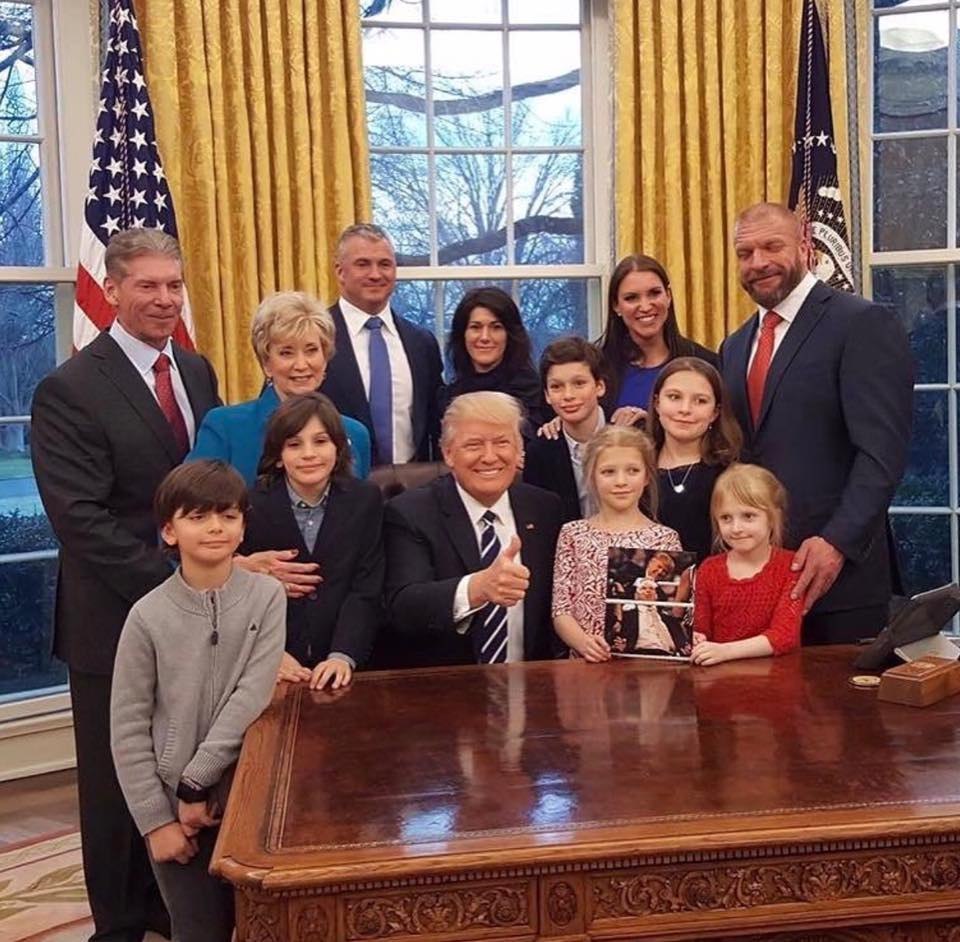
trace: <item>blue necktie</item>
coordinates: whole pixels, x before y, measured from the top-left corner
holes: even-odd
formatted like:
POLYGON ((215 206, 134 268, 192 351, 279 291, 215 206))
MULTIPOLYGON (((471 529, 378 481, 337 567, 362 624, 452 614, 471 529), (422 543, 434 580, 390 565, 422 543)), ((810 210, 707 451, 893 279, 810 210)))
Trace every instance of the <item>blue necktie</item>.
MULTIPOLYGON (((491 602, 486 604, 474 615, 473 624, 474 643, 479 664, 506 662, 508 636, 507 627, 507 608, 491 602)), ((500 553, 501 545, 494 528, 495 514, 488 510, 483 514, 481 521, 484 526, 480 539, 480 554, 481 566, 485 568, 491 565, 500 553)))
POLYGON ((392 376, 388 352, 382 329, 385 322, 378 316, 368 316, 365 326, 369 331, 369 400, 373 429, 375 464, 388 464, 393 462, 393 435, 392 376))

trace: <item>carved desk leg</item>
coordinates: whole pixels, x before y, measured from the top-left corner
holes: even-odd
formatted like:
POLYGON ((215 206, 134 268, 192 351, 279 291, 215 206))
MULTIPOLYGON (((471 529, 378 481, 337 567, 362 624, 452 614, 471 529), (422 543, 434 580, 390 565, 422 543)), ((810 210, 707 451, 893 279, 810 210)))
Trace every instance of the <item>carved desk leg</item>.
POLYGON ((267 895, 257 895, 241 888, 235 893, 236 911, 237 942, 286 942, 289 938, 284 901, 267 895))

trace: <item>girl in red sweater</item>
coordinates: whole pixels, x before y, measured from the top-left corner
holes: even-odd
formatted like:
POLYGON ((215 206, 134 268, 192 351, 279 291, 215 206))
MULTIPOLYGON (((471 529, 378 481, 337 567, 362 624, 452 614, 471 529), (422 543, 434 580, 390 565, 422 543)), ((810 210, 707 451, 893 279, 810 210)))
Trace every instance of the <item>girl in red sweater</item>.
POLYGON ((786 505, 785 489, 772 473, 756 465, 735 464, 718 476, 711 499, 711 516, 716 540, 728 550, 705 560, 696 573, 693 662, 705 666, 735 659, 761 657, 785 653, 799 646, 803 600, 789 597, 798 576, 790 568, 794 553, 781 547, 786 505))

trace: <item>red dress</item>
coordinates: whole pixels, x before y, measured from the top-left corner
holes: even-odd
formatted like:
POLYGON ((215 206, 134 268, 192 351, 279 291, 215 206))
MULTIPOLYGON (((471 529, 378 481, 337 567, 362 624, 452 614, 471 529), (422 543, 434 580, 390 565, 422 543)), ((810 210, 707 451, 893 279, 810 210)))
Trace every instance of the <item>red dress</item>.
POLYGON ((799 574, 789 570, 795 553, 784 549, 774 549, 770 558, 761 570, 753 576, 740 580, 730 578, 727 567, 727 554, 711 556, 700 565, 696 574, 694 601, 694 630, 703 634, 708 640, 723 643, 764 635, 769 639, 774 655, 786 653, 799 646, 803 599, 791 600, 790 594, 799 574))

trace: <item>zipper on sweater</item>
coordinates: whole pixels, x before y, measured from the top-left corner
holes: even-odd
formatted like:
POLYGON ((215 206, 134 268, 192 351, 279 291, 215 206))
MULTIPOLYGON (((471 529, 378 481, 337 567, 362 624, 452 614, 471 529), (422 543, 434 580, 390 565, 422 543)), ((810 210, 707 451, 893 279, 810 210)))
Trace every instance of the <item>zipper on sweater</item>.
POLYGON ((218 596, 215 591, 210 594, 211 604, 211 616, 212 624, 211 649, 210 694, 210 705, 211 715, 216 706, 216 685, 217 663, 217 648, 219 640, 219 627, 218 596))

